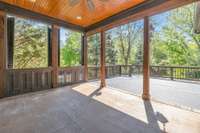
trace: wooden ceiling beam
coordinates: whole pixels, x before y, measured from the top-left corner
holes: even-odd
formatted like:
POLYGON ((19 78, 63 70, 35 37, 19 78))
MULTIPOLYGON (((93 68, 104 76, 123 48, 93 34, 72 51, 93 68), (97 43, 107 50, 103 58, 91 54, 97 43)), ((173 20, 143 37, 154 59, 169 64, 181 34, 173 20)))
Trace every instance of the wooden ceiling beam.
POLYGON ((29 18, 39 21, 49 24, 54 25, 54 24, 57 25, 73 30, 77 31, 81 31, 81 32, 85 30, 84 28, 78 25, 77 25, 70 23, 67 22, 56 18, 51 17, 38 13, 22 8, 21 8, 17 6, 13 5, 0 1, 0 10, 2 10, 6 12, 11 14, 29 18))

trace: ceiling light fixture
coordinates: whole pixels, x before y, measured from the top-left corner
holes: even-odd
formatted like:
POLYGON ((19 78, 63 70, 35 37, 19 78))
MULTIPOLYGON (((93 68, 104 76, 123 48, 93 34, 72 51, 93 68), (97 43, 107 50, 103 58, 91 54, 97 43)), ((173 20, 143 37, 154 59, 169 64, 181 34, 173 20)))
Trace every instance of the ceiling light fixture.
POLYGON ((29 0, 29 1, 34 3, 35 2, 37 1, 35 0, 29 0))
POLYGON ((76 18, 77 20, 81 20, 83 18, 81 16, 77 16, 76 18))

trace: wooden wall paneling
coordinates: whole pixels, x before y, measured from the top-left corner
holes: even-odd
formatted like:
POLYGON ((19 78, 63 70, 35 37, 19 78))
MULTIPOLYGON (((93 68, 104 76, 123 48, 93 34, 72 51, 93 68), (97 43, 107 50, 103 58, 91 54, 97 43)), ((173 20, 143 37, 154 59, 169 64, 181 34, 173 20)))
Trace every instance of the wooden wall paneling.
POLYGON ((124 0, 110 0, 106 2, 102 2, 97 0, 93 0, 95 7, 96 7, 94 11, 89 11, 86 2, 87 1, 81 0, 80 3, 73 7, 70 6, 68 0, 38 0, 34 1, 28 0, 12 0, 14 1, 6 0, 1 0, 0 2, 5 4, 5 3, 10 5, 15 6, 38 13, 57 19, 74 24, 85 27, 98 22, 104 19, 130 8, 134 7, 146 1, 144 0, 128 0, 130 1, 124 0), (83 18, 80 20, 75 17, 80 16, 83 18))

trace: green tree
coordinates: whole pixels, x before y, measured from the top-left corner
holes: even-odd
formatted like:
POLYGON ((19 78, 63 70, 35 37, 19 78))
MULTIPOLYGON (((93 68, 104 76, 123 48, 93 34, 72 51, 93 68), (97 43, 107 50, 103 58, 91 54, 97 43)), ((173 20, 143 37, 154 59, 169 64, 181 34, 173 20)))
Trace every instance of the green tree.
MULTIPOLYGON (((157 31, 153 31, 152 44, 153 55, 152 60, 152 64, 157 65, 176 65, 199 66, 200 64, 200 35, 194 33, 194 15, 195 3, 182 7, 178 8, 161 15, 160 17, 165 16, 166 16, 166 20, 163 26, 160 26, 161 29, 157 31)), ((155 27, 159 27, 159 24, 157 23, 152 22, 154 26, 155 27)))
POLYGON ((114 42, 112 36, 112 32, 107 32, 106 35, 106 49, 105 47, 106 51, 106 64, 109 65, 115 65, 117 60, 116 59, 117 52, 115 48, 114 49, 115 45, 114 47, 114 42))
POLYGON ((66 39, 64 43, 64 45, 61 49, 60 57, 61 61, 60 63, 62 64, 59 64, 63 67, 68 66, 76 66, 80 65, 81 59, 81 33, 77 32, 67 31, 65 33, 66 39))
POLYGON ((95 34, 91 36, 88 38, 88 65, 91 66, 98 66, 100 63, 100 34, 95 34))
POLYGON ((47 47, 48 49, 47 32, 47 25, 40 24, 36 22, 15 17, 15 26, 14 53, 14 58, 13 65, 14 63, 14 68, 18 69, 19 68, 30 68, 47 67, 48 65, 48 61, 47 63, 48 57, 48 52, 47 47))

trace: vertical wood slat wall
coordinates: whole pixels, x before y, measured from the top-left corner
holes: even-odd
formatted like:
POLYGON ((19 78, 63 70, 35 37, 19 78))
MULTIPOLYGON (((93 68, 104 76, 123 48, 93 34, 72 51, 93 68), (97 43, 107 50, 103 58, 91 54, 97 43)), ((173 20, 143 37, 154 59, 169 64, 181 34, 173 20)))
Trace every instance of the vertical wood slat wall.
POLYGON ((50 68, 45 68, 43 69, 7 69, 6 72, 6 87, 5 96, 11 96, 25 93, 39 91, 48 89, 52 88, 51 79, 52 79, 51 77, 52 69, 50 68))

